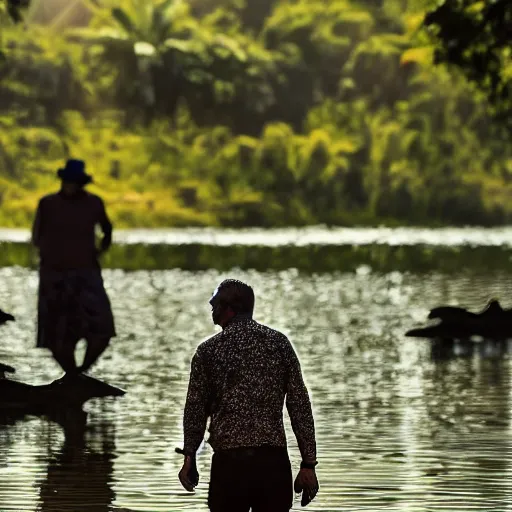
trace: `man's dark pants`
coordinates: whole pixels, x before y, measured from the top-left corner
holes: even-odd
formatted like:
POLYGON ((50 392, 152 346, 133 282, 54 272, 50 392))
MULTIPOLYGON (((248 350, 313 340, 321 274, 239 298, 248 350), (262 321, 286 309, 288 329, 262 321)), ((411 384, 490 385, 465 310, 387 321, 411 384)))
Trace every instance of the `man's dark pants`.
POLYGON ((217 451, 213 454, 209 491, 208 504, 211 512, 248 512, 251 508, 253 512, 287 512, 291 509, 293 502, 293 480, 290 462, 286 448, 270 447, 258 447, 254 448, 239 448, 228 450, 217 451))

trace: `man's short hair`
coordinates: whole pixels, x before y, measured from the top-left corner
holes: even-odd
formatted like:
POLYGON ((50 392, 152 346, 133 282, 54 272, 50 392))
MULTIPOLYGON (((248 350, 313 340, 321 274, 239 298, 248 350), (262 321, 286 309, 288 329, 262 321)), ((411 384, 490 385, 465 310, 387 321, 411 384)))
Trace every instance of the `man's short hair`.
POLYGON ((252 315, 254 310, 255 296, 252 287, 238 280, 232 279, 225 279, 218 287, 219 298, 225 305, 230 307, 236 314, 247 314, 252 315))

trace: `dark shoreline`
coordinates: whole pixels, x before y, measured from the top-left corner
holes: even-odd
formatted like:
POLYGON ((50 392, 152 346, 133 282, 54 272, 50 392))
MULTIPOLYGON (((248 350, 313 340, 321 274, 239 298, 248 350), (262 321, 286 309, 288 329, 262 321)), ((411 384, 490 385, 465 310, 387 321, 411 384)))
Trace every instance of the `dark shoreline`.
MULTIPOLYGON (((199 271, 211 269, 226 271, 234 268, 278 271, 293 268, 306 273, 353 272, 366 265, 374 272, 390 272, 394 271, 418 273, 439 272, 445 273, 505 271, 512 271, 512 248, 500 246, 453 246, 368 244, 362 245, 285 245, 276 247, 259 245, 234 245, 230 246, 201 244, 114 244, 109 252, 102 259, 102 268, 114 268, 128 271, 143 270, 160 270, 177 268, 190 271, 199 271)), ((26 242, 0 242, 0 267, 18 266, 36 268, 37 260, 35 250, 26 242)))

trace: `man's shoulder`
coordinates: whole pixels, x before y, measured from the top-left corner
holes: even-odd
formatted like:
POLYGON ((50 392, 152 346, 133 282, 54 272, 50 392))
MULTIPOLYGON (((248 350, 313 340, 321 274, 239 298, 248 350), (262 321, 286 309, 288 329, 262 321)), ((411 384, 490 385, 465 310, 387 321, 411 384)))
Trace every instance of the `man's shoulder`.
POLYGON ((54 193, 49 193, 45 195, 44 195, 40 198, 39 203, 42 204, 55 201, 56 200, 60 197, 59 196, 58 192, 52 192, 54 193))
POLYGON ((213 348, 222 335, 222 331, 204 339, 201 343, 200 342, 196 349, 196 354, 201 355, 207 352, 213 348))
MULTIPOLYGON (((257 331, 257 335, 262 336, 266 338, 271 339, 277 343, 284 344, 290 344, 289 340, 287 336, 279 330, 253 320, 244 325, 244 329, 252 332, 257 331)), ((214 349, 217 344, 223 337, 223 331, 222 331, 207 338, 200 343, 199 344, 196 349, 196 354, 201 355, 205 354, 214 349)))
POLYGON ((260 331, 262 334, 279 342, 286 343, 289 341, 287 336, 282 332, 277 329, 261 323, 254 321, 254 325, 256 329, 260 331))
POLYGON ((104 201, 103 200, 99 195, 92 193, 88 191, 85 191, 86 196, 88 200, 97 204, 103 204, 104 201))

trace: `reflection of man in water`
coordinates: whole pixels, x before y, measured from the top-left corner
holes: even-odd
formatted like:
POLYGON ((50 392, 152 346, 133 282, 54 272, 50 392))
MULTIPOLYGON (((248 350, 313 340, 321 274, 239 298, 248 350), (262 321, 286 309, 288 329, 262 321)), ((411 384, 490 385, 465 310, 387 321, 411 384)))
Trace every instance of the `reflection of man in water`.
POLYGON ((251 507, 254 512, 282 512, 290 510, 293 503, 292 475, 283 423, 283 408, 285 401, 302 457, 301 468, 295 482, 295 492, 303 492, 303 504, 310 502, 319 490, 315 472, 316 460, 315 428, 309 396, 301 374, 300 364, 291 344, 284 335, 253 320, 254 294, 250 286, 235 280, 227 280, 221 283, 210 301, 213 322, 223 328, 222 332, 201 344, 192 359, 190 380, 184 414, 184 449, 185 461, 179 476, 183 486, 190 491, 197 485, 195 455, 203 440, 208 416, 210 417, 209 442, 214 451, 211 470, 209 501, 210 510, 217 512, 248 512, 251 507))
POLYGON ((112 487, 115 457, 115 433, 112 425, 102 424, 99 432, 89 432, 88 436, 95 436, 101 443, 101 448, 97 449, 85 439, 86 421, 86 413, 82 411, 68 410, 62 420, 56 419, 64 429, 64 443, 57 455, 49 460, 47 475, 40 487, 40 506, 37 512, 110 512, 115 497, 115 493, 112 487))
POLYGON ((98 256, 110 247, 112 238, 112 226, 100 197, 87 192, 83 188, 93 180, 85 171, 85 163, 79 160, 69 160, 65 168, 57 171, 62 184, 59 192, 45 196, 40 200, 33 227, 32 238, 34 244, 39 250, 40 257, 37 346, 50 349, 54 357, 67 373, 86 371, 91 367, 106 348, 111 338, 116 335, 114 321, 109 300, 104 288, 98 256), (87 340, 87 350, 82 367, 77 368, 74 354, 77 342, 83 339, 87 340), (96 225, 101 226, 104 235, 99 250, 96 246, 95 233, 96 225))

